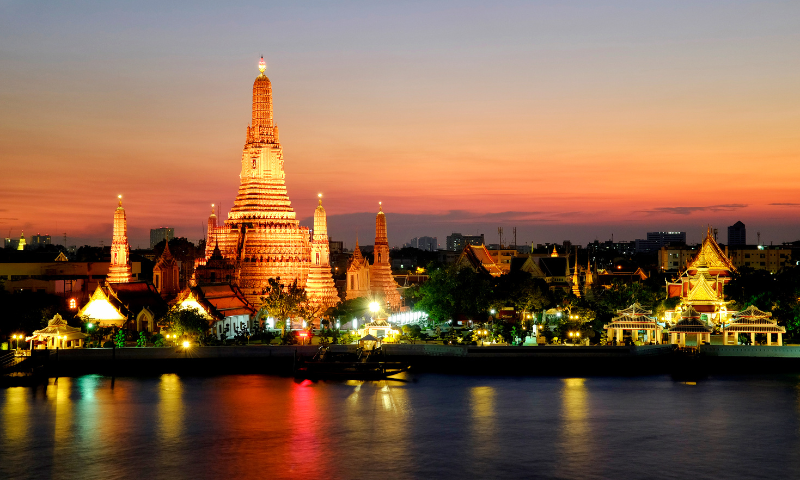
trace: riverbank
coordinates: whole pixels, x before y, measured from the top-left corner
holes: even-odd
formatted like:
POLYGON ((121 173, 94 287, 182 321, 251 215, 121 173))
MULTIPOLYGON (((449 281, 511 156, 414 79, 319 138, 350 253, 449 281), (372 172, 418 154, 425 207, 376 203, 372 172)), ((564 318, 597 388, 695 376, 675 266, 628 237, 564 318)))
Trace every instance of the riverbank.
MULTIPOLYGON (((573 347, 567 346, 534 346, 530 347, 490 346, 486 347, 466 346, 387 344, 382 346, 382 355, 386 360, 408 363, 413 371, 462 374, 539 375, 564 375, 587 376, 677 374, 704 375, 709 374, 800 373, 800 347, 703 346, 693 351, 680 351, 670 345, 573 347)), ((155 375, 166 373, 209 375, 248 373, 263 373, 291 375, 298 359, 309 359, 317 353, 319 346, 247 346, 201 347, 186 347, 100 349, 79 349, 50 351, 39 372, 43 376, 76 376, 86 374, 98 374, 110 376, 155 375)), ((331 352, 356 354, 356 345, 332 345, 331 352)))

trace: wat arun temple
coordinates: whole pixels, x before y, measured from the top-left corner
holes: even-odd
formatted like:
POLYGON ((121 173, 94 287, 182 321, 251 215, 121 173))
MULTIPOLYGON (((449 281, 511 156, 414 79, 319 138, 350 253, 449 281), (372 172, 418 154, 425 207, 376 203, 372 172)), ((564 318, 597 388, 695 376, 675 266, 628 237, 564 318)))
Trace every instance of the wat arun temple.
MULTIPOLYGON (((285 183, 284 160, 278 129, 273 118, 272 87, 269 78, 265 75, 266 65, 262 57, 258 67, 260 72, 253 84, 252 119, 246 131, 246 138, 241 159, 240 184, 236 198, 226 220, 220 223, 213 209, 208 219, 205 259, 199 262, 200 269, 211 267, 213 258, 223 259, 233 271, 233 281, 251 303, 258 305, 271 278, 279 277, 284 286, 295 282, 306 290, 310 303, 319 307, 321 311, 336 305, 340 300, 332 277, 326 214, 321 197, 315 210, 313 231, 300 225, 290 201, 285 183)), ((396 286, 389 270, 388 280, 396 286)), ((383 261, 388 264, 388 256, 383 261)))

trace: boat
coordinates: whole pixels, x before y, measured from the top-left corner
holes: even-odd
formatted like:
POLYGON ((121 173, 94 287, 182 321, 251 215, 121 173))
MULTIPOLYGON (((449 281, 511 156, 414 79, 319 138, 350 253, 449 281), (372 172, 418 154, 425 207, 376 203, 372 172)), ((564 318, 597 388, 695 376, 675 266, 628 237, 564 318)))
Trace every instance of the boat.
POLYGON ((355 354, 339 353, 331 353, 329 348, 322 346, 312 359, 306 360, 301 357, 295 358, 294 377, 308 379, 374 380, 381 380, 409 370, 410 365, 402 362, 388 362, 378 357, 383 357, 381 349, 369 350, 359 349, 355 354))

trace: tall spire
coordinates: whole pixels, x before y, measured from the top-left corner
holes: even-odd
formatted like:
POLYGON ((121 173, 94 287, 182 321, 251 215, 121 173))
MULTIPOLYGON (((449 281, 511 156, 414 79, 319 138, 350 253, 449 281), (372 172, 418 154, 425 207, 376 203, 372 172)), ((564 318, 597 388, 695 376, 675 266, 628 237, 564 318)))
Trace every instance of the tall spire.
POLYGON ((125 210, 122 206, 122 195, 118 195, 118 206, 114 212, 113 233, 111 251, 111 262, 107 278, 108 283, 126 283, 132 280, 130 259, 129 256, 129 247, 127 237, 127 223, 125 210))
POLYGON ((379 202, 379 211, 376 216, 376 232, 374 248, 374 263, 389 263, 389 249, 386 224, 386 218, 384 213, 382 210, 382 202, 379 202))
POLYGON ((271 143, 273 132, 273 117, 272 94, 271 83, 269 79, 264 73, 266 66, 262 56, 259 65, 259 69, 260 73, 255 80, 253 86, 252 117, 250 130, 251 136, 255 142, 266 142, 271 143))
POLYGON ((374 249, 374 261, 370 268, 370 289, 373 295, 377 295, 383 297, 384 301, 394 310, 399 309, 401 301, 398 290, 398 286, 392 275, 386 224, 386 216, 382 210, 382 202, 379 202, 379 211, 376 216, 376 231, 374 249))
POLYGON ((329 239, 327 233, 327 224, 326 213, 321 200, 322 194, 318 194, 319 204, 314 211, 314 227, 311 248, 311 264, 306 285, 306 289, 310 303, 326 309, 335 306, 339 301, 338 294, 332 276, 330 261, 329 239))

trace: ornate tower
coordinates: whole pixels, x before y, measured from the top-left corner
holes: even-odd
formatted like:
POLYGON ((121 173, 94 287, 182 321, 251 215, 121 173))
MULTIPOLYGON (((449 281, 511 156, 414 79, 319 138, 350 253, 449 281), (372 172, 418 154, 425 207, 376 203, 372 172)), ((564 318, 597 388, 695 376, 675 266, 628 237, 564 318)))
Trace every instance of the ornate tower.
MULTIPOLYGON (((223 225, 214 227, 209 217, 208 245, 218 244, 223 257, 234 265, 236 273, 234 280, 249 301, 258 303, 270 277, 280 277, 284 284, 297 280, 299 286, 305 286, 309 268, 310 248, 307 228, 300 226, 291 205, 285 184, 284 161, 277 128, 273 121, 271 81, 264 74, 266 67, 262 56, 259 66, 260 73, 254 81, 251 124, 246 128, 246 140, 241 158, 240 185, 234 204, 223 225)), ((210 258, 212 251, 205 254, 210 258)))
POLYGON ((346 300, 368 296, 370 292, 370 268, 366 259, 362 256, 357 238, 353 256, 349 263, 347 271, 346 300))
POLYGON ((217 217, 214 210, 215 205, 213 203, 211 206, 211 214, 209 215, 208 222, 207 226, 208 236, 206 243, 205 252, 205 257, 210 258, 213 253, 216 242, 214 235, 217 229, 217 217))
POLYGON ((382 296, 392 309, 398 309, 400 306, 400 296, 398 290, 398 286, 392 275, 391 268, 385 215, 382 209, 382 203, 379 201, 379 211, 376 217, 376 234, 374 248, 374 260, 373 264, 370 268, 370 289, 373 295, 382 296))
POLYGON ((340 300, 331 274, 329 240, 327 234, 327 226, 326 213, 319 194, 319 204, 314 213, 314 222, 313 237, 311 245, 311 261, 306 288, 309 300, 312 304, 320 307, 323 311, 336 305, 340 300))
POLYGON ((107 279, 108 283, 123 283, 130 282, 132 278, 131 271, 131 266, 129 256, 129 247, 127 237, 127 224, 125 211, 122 205, 121 195, 118 195, 119 203, 114 215, 113 234, 111 250, 111 263, 107 279))
POLYGON ((581 297, 581 293, 579 276, 578 253, 577 245, 575 248, 575 261, 572 279, 572 291, 575 296, 579 298, 581 297))
POLYGON ((164 298, 177 295, 179 291, 179 270, 178 263, 170 253, 167 239, 162 254, 153 270, 153 282, 155 287, 160 294, 164 298))

